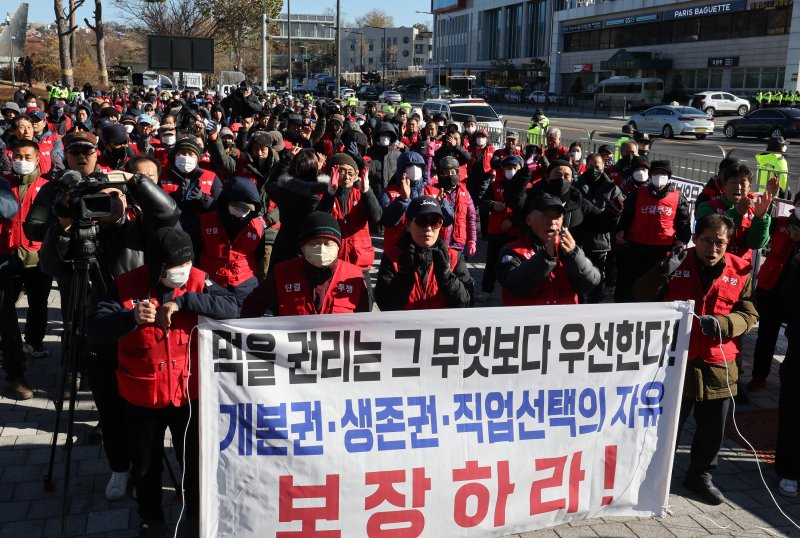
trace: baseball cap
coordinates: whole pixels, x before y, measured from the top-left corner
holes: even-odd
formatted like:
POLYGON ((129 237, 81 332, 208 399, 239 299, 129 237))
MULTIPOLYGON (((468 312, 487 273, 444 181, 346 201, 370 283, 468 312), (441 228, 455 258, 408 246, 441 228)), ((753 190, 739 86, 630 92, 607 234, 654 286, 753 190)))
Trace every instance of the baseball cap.
POLYGON ((440 203, 436 198, 429 196, 420 196, 413 199, 406 210, 406 216, 412 220, 428 215, 433 214, 443 216, 440 203))
POLYGON ((560 198, 549 193, 545 192, 544 193, 531 197, 527 198, 524 205, 524 209, 523 213, 526 215, 535 210, 544 211, 550 209, 558 209, 562 214, 566 212, 564 204, 560 198))

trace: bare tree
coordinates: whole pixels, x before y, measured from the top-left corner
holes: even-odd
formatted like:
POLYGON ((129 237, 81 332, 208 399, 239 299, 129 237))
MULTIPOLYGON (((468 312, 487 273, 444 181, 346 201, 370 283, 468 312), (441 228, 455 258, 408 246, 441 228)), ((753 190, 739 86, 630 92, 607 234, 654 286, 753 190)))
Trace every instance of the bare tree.
POLYGON ((92 25, 86 17, 84 21, 89 28, 95 33, 95 43, 98 66, 100 74, 100 78, 99 82, 102 87, 106 88, 108 85, 108 74, 106 62, 105 45, 104 27, 102 15, 102 0, 95 0, 94 20, 96 24, 92 25))
POLYGON ((383 27, 394 27, 394 18, 385 11, 378 9, 373 9, 361 16, 355 19, 356 26, 362 27, 366 26, 383 27))
POLYGON ((65 12, 62 0, 54 0, 54 9, 59 41, 59 52, 61 71, 61 82, 71 88, 74 86, 73 66, 73 57, 71 49, 71 37, 77 28, 74 24, 70 25, 67 21, 74 20, 75 11, 83 5, 84 0, 70 0, 70 10, 68 14, 65 12))

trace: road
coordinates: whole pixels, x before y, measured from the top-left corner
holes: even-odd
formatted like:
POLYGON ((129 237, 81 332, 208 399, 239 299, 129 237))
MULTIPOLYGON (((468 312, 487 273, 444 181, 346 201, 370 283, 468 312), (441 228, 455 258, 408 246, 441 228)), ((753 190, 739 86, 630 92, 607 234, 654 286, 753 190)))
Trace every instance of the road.
MULTIPOLYGON (((724 123, 735 116, 721 116, 715 118, 715 133, 704 140, 698 140, 693 137, 680 137, 669 140, 659 136, 650 136, 653 141, 651 149, 652 154, 678 158, 688 163, 705 161, 717 163, 722 159, 722 151, 721 147, 737 156, 751 167, 755 166, 755 154, 766 149, 766 140, 750 138, 726 139, 722 133, 724 123)), ((561 128, 564 146, 576 139, 586 140, 586 131, 595 132, 593 140, 598 140, 602 143, 614 143, 621 135, 621 127, 628 121, 618 117, 606 117, 562 115, 556 112, 548 112, 547 116, 550 120, 552 126, 561 128)), ((531 111, 516 109, 511 106, 496 106, 497 111, 507 122, 507 127, 518 131, 521 135, 528 127, 531 111)), ((789 149, 786 154, 790 173, 800 172, 800 140, 793 142, 789 140, 789 149)))

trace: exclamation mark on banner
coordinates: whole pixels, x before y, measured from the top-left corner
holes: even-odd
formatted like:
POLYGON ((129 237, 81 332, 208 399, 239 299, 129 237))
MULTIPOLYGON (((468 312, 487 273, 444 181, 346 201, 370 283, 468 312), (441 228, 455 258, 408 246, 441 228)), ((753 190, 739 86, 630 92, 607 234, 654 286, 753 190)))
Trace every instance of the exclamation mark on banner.
MULTIPOLYGON (((605 447, 605 462, 604 485, 604 490, 613 490, 615 481, 615 477, 617 453, 617 445, 609 445, 605 447)), ((601 505, 604 506, 609 505, 613 500, 613 495, 603 496, 601 505)))

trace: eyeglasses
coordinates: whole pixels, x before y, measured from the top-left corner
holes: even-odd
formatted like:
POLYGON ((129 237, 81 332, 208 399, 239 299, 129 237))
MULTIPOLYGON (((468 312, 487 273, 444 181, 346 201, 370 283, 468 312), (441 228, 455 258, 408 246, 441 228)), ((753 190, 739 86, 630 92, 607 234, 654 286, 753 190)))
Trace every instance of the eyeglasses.
POLYGON ((433 215, 429 216, 425 216, 414 219, 414 223, 421 228, 425 228, 430 227, 435 230, 442 228, 443 220, 441 216, 433 215))
POLYGON ((78 156, 89 156, 96 152, 96 148, 86 147, 79 147, 75 148, 69 148, 66 153, 78 156))
POLYGON ((714 240, 706 238, 698 238, 696 242, 703 245, 708 248, 714 247, 721 250, 727 247, 729 241, 725 240, 714 240))

